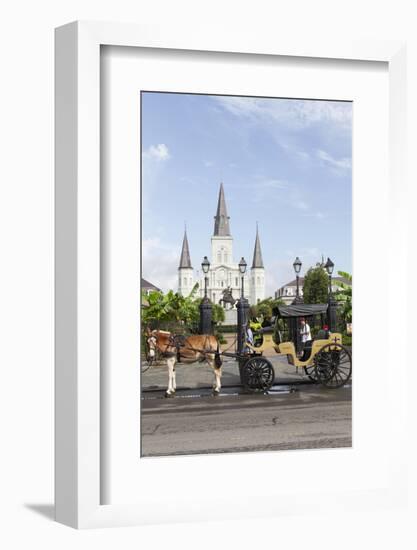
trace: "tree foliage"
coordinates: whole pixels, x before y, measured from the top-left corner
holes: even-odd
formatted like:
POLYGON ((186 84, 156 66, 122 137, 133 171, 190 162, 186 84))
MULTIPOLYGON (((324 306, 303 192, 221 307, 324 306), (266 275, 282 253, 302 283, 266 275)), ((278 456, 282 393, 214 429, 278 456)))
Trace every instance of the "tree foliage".
MULTIPOLYGON (((198 289, 198 284, 197 282, 188 296, 184 296, 171 290, 166 293, 159 291, 152 291, 148 294, 143 293, 142 298, 142 303, 147 305, 141 311, 142 322, 143 326, 149 326, 155 328, 169 328, 175 325, 177 329, 181 326, 192 331, 196 330, 199 324, 200 316, 199 306, 201 302, 201 298, 196 298, 196 293, 198 289)), ((212 304, 213 325, 223 322, 225 318, 224 310, 219 304, 212 304)))
POLYGON ((273 308, 285 303, 279 298, 275 299, 271 297, 269 297, 250 307, 250 311, 249 313, 251 317, 262 317, 263 319, 272 317, 273 313, 273 308))
POLYGON ((308 270, 304 278, 303 291, 303 297, 304 303, 311 304, 326 303, 328 300, 328 276, 325 270, 321 266, 317 266, 308 270))
POLYGON ((342 318, 345 323, 352 323, 352 275, 346 272, 338 271, 338 275, 342 277, 347 280, 349 284, 344 283, 340 281, 335 280, 334 282, 338 288, 334 296, 337 301, 340 305, 339 311, 342 318))
POLYGON ((194 297, 196 291, 198 287, 196 285, 188 296, 183 296, 170 290, 165 294, 161 291, 152 291, 147 295, 143 294, 143 302, 147 302, 148 306, 142 308, 142 323, 151 325, 172 322, 180 322, 191 325, 198 321, 199 315, 198 302, 194 297))

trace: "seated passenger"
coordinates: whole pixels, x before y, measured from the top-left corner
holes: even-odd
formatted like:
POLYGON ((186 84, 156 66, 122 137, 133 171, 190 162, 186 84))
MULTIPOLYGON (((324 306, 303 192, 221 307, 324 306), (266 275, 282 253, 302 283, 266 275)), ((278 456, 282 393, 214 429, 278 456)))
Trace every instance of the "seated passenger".
POLYGON ((249 325, 253 335, 254 347, 259 347, 262 345, 263 341, 263 337, 261 332, 258 332, 262 329, 262 325, 256 317, 252 317, 250 321, 250 325, 249 325))

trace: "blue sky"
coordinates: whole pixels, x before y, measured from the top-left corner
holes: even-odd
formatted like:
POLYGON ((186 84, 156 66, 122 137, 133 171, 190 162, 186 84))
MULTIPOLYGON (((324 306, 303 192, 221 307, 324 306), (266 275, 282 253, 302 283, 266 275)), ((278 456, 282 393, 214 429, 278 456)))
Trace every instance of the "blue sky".
POLYGON ((303 261, 302 274, 324 256, 332 258, 336 269, 351 272, 351 227, 352 205, 351 167, 352 135, 352 104, 348 102, 256 98, 144 92, 142 96, 142 268, 144 277, 163 289, 176 288, 178 264, 185 223, 187 230, 193 267, 199 269, 203 255, 209 255, 220 181, 223 181, 232 235, 234 239, 234 261, 244 256, 248 264, 252 261, 256 226, 258 222, 266 274, 266 293, 271 296, 278 287, 294 278, 292 264, 297 255, 303 261))

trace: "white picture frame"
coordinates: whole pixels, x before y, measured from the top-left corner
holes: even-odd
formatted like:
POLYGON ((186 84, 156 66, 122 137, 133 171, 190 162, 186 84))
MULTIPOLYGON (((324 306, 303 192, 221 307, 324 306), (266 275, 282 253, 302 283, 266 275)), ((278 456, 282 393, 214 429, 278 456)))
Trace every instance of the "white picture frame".
MULTIPOLYGON (((76 528, 112 526, 148 523, 160 521, 151 505, 148 509, 130 504, 101 504, 101 435, 100 364, 100 63, 101 45, 200 51, 244 53, 309 58, 343 59, 387 62, 389 71, 390 171, 390 185, 393 201, 394 238, 405 234, 404 195, 406 184, 403 169, 405 144, 405 88, 406 68, 404 43, 387 41, 335 42, 296 40, 292 43, 268 36, 235 32, 219 32, 214 39, 210 29, 198 28, 181 34, 174 30, 108 23, 75 22, 56 29, 56 375, 56 520, 76 528)), ((385 502, 398 502, 405 498, 406 478, 399 473, 388 478, 384 491, 357 494, 350 498, 350 506, 354 507, 368 498, 385 502)), ((317 494, 304 495, 304 504, 313 503, 317 511, 321 506, 346 504, 346 494, 321 495, 321 503, 317 508, 317 494)), ((273 515, 297 509, 297 494, 287 496, 285 503, 278 503, 272 510, 273 515)), ((398 446, 391 469, 400 471, 405 458, 400 434, 396 442, 398 446)), ((406 249, 397 246, 394 266, 405 265, 406 249)), ((167 506, 167 518, 181 519, 172 501, 167 506)), ((202 510, 191 519, 207 518, 207 511, 202 510)), ((396 419, 403 418, 404 411, 399 411, 396 419)))

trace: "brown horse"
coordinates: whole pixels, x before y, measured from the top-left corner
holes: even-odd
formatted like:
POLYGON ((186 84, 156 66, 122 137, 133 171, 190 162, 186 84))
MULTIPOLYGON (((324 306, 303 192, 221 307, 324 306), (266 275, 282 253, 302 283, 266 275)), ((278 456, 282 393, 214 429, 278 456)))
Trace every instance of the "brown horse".
POLYGON ((217 339, 212 335, 193 335, 185 337, 178 337, 167 331, 147 329, 147 337, 154 337, 156 340, 156 347, 162 357, 166 358, 169 378, 168 385, 165 396, 168 397, 173 396, 176 391, 176 380, 175 365, 177 361, 188 364, 206 361, 210 367, 214 369, 215 380, 213 387, 213 394, 219 394, 221 387, 221 376, 222 372, 219 351, 219 345, 217 339))

